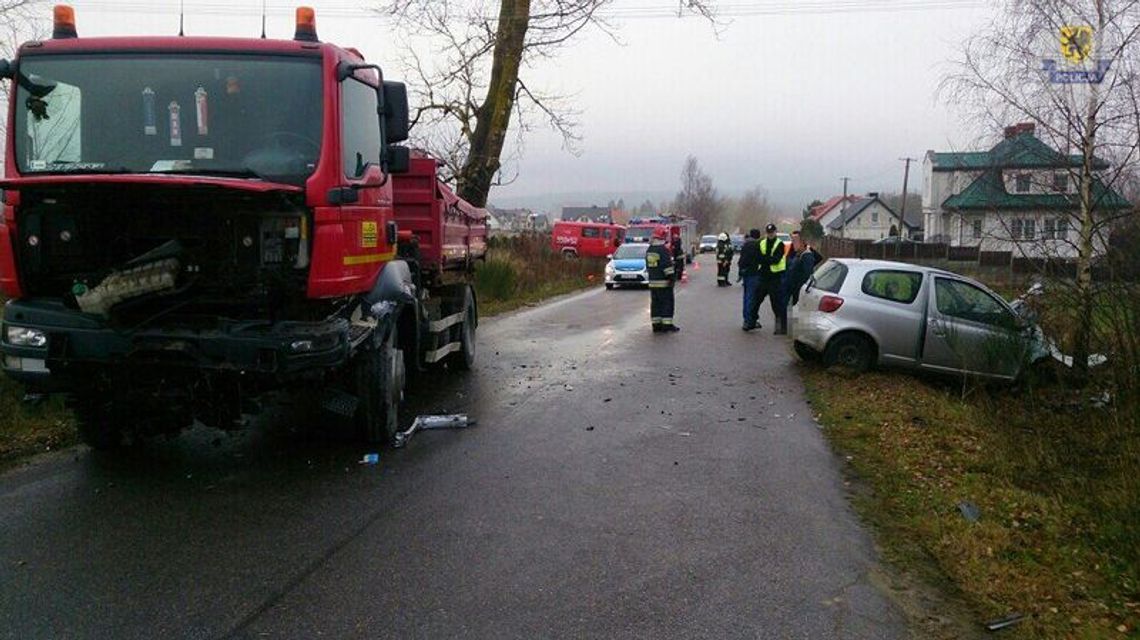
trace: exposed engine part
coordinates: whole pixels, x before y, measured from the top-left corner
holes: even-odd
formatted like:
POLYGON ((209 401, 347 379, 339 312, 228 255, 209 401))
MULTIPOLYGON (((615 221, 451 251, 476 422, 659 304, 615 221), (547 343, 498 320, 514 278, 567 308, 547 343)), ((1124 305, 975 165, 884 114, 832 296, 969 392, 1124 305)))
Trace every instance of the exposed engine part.
POLYGON ((180 266, 179 261, 173 257, 113 273, 95 287, 76 294, 75 298, 81 310, 87 313, 106 315, 109 310, 117 304, 125 300, 163 291, 174 289, 180 266))

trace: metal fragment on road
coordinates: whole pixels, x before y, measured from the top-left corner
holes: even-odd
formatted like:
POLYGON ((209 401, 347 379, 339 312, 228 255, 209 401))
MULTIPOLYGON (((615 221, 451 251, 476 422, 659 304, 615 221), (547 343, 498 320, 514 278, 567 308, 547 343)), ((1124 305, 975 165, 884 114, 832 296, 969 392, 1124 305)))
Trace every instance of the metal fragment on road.
POLYGON ((393 439, 393 447, 398 448, 404 447, 414 434, 420 430, 435 429, 461 429, 476 425, 476 420, 469 420, 466 414, 449 414, 447 415, 425 415, 417 416, 412 425, 405 431, 397 433, 393 439))

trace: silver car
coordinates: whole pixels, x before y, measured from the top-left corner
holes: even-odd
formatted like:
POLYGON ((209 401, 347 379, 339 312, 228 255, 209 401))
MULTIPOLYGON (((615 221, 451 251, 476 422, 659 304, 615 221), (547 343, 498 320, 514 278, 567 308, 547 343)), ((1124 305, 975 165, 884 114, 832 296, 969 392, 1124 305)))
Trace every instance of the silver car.
POLYGON ((1016 313, 1006 301, 975 280, 939 269, 896 262, 850 259, 833 259, 824 263, 806 284, 797 304, 791 310, 793 347, 803 359, 822 358, 826 365, 841 364, 859 372, 876 364, 1008 380, 1016 378, 1029 363, 1048 356, 1048 352, 1038 344, 1041 331, 1016 313))

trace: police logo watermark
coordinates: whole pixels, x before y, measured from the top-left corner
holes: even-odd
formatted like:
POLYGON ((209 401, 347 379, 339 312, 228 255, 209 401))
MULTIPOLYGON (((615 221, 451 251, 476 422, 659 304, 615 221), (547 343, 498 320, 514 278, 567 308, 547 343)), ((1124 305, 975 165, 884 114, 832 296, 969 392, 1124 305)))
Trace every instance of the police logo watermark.
POLYGON ((1080 65, 1080 68, 1061 68, 1058 61, 1050 59, 1043 60, 1043 69, 1049 76, 1049 81, 1058 84, 1101 84, 1111 67, 1112 60, 1095 60, 1095 65, 1092 69, 1088 68, 1094 48, 1094 32, 1092 27, 1087 25, 1066 25, 1061 27, 1059 35, 1060 51, 1070 67, 1080 65))

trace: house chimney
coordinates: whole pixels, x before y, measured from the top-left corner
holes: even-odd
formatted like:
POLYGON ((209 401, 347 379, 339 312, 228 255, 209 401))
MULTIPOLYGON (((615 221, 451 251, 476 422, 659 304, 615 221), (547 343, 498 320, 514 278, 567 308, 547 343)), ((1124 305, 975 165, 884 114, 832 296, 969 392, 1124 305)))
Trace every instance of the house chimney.
POLYGON ((868 192, 867 196, 870 198, 876 198, 880 195, 878 192, 868 192))
POLYGON ((1005 127, 1004 132, 1004 138, 1011 138, 1024 133, 1032 135, 1035 133, 1035 123, 1031 122, 1025 122, 1005 127))

